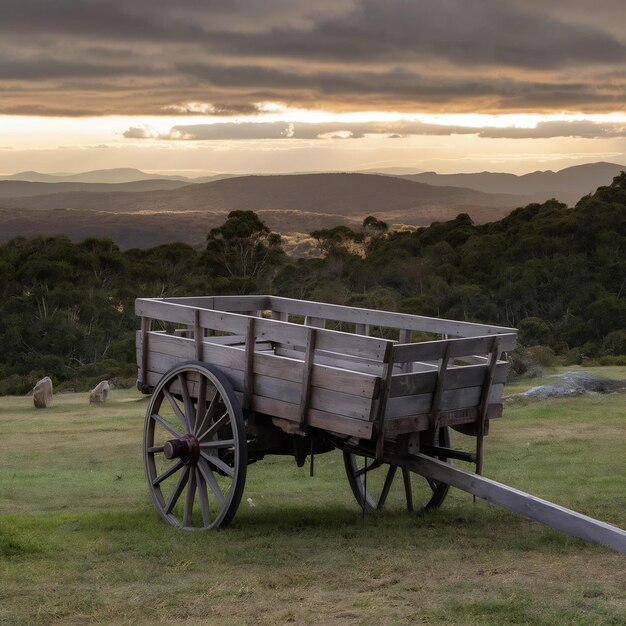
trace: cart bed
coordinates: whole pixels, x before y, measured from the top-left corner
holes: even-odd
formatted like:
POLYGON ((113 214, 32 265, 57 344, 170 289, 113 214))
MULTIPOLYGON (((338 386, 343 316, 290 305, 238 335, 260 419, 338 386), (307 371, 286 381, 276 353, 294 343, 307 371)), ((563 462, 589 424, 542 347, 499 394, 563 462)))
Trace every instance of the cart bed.
POLYGON ((136 311, 143 321, 137 336, 137 359, 140 381, 146 391, 154 387, 166 372, 183 361, 198 360, 218 367, 227 376, 244 409, 270 415, 285 432, 303 432, 309 425, 344 436, 370 439, 384 425, 385 437, 392 439, 401 433, 420 432, 437 426, 474 424, 501 414, 500 398, 508 367, 501 354, 515 347, 515 329, 267 296, 224 296, 220 297, 137 299, 136 311), (415 333, 437 335, 442 339, 413 342, 415 333))

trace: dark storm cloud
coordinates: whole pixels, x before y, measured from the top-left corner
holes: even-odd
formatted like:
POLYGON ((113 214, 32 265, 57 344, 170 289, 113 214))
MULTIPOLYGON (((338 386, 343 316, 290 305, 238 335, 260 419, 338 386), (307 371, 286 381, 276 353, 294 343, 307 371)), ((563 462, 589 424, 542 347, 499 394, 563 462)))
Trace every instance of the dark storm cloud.
POLYGON ((212 33, 212 42, 229 53, 323 60, 349 60, 357 63, 383 61, 404 62, 409 57, 419 61, 431 58, 448 60, 464 66, 479 65, 531 68, 557 67, 582 62, 586 64, 626 61, 626 46, 613 36, 594 27, 571 23, 524 10, 521 1, 518 8, 501 0, 441 0, 430 2, 364 0, 347 15, 334 20, 320 20, 311 29, 276 28, 264 33, 212 33))
POLYGON ((294 105, 341 109, 370 107, 407 110, 438 105, 444 110, 550 109, 554 107, 596 110, 623 110, 626 102, 626 2, 598 0, 592 4, 578 0, 529 1, 477 0, 319 0, 313 3, 302 0, 205 0, 181 0, 175 3, 162 0, 1 0, 0 5, 0 89, 5 88, 9 98, 0 102, 0 113, 35 107, 79 109, 98 113, 97 101, 86 102, 86 90, 103 93, 102 113, 204 112, 186 108, 188 102, 207 103, 206 112, 217 115, 252 114, 258 101, 272 99, 294 105), (54 84, 35 92, 19 89, 45 80, 54 84), (129 94, 129 85, 138 85, 138 93, 129 94))
POLYGON ((211 124, 181 125, 173 126, 168 133, 160 135, 145 127, 131 127, 122 135, 130 139, 151 139, 191 141, 238 140, 255 140, 260 139, 277 140, 300 139, 309 140, 329 138, 358 139, 368 135, 378 135, 396 139, 413 135, 475 135, 487 138, 518 138, 522 139, 537 138, 572 137, 582 138, 613 137, 626 137, 626 123, 597 123, 585 120, 546 122, 540 123, 534 128, 495 127, 477 128, 455 125, 431 124, 416 122, 368 122, 364 123, 336 122, 324 123, 278 122, 217 123, 211 124))

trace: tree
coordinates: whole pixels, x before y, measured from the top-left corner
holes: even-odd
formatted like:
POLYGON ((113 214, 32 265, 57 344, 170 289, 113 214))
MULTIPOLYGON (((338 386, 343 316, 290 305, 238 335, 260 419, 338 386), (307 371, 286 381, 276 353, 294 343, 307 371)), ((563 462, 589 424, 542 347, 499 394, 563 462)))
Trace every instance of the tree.
POLYGON ((274 268, 283 261, 285 255, 281 245, 280 235, 271 231, 253 211, 238 211, 230 212, 223 226, 212 229, 207 236, 207 242, 205 259, 217 275, 239 280, 249 284, 267 277, 274 268))

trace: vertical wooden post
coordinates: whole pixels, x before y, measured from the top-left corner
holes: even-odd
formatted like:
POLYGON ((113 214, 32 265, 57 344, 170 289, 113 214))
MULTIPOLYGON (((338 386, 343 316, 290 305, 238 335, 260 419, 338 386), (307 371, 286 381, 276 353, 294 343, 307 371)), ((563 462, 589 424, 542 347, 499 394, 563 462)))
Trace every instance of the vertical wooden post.
POLYGON ((197 361, 203 361, 203 344, 204 332, 200 324, 200 310, 195 308, 194 315, 194 333, 195 353, 195 357, 197 361))
POLYGON ((393 347, 389 347, 384 359, 384 366, 381 381, 380 398, 378 408, 378 414, 376 419, 378 424, 378 438, 376 444, 376 460, 381 460, 383 456, 384 452, 385 422, 385 411, 391 385, 391 379, 393 374, 394 362, 394 352, 393 347))
POLYGON ((244 392, 243 405, 245 409, 252 409, 252 398, 254 389, 253 370, 256 339, 255 332, 255 317, 250 317, 248 321, 248 326, 246 335, 245 346, 246 367, 244 373, 244 392))
POLYGON ((439 425, 441 409, 442 399, 448 367, 450 343, 448 341, 445 346, 441 361, 439 367, 438 376, 431 407, 431 425, 430 429, 434 445, 438 444, 436 438, 439 425))
POLYGON ((355 334, 364 335, 368 335, 369 333, 369 325, 360 323, 356 323, 355 326, 355 334))
POLYGON ((300 412, 300 426, 303 431, 306 424, 306 420, 310 402, 312 370, 314 363, 314 358, 316 339, 316 329, 313 327, 307 327, 307 341, 304 364, 301 393, 300 412))
MULTIPOLYGON (((412 336, 412 331, 405 329, 400 329, 399 334, 399 343, 402 344, 410 343, 412 336)), ((412 363, 408 362, 401 364, 401 371, 404 373, 410 373, 412 370, 412 363)))
POLYGON ((142 316, 141 319, 142 349, 141 360, 141 382, 143 386, 148 386, 148 373, 149 337, 149 333, 151 329, 151 325, 152 319, 142 316))
POLYGON ((476 446, 476 474, 482 474, 483 458, 483 447, 486 423, 486 419, 489 403, 489 398, 499 355, 499 337, 495 336, 493 341, 488 368, 481 393, 481 398, 478 417, 478 428, 476 446))

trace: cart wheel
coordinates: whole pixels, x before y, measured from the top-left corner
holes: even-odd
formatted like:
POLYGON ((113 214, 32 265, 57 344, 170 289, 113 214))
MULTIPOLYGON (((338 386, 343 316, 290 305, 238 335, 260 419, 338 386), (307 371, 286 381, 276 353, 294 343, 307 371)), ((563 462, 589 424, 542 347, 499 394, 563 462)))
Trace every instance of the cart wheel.
POLYGON ((247 445, 244 419, 236 396, 228 380, 218 368, 199 362, 180 363, 166 374, 155 387, 146 415, 144 431, 143 452, 146 477, 151 496, 160 515, 170 525, 187 530, 207 530, 226 526, 235 515, 243 493, 247 466, 247 445))
MULTIPOLYGON (((344 462, 349 484, 359 505, 373 511, 392 508, 396 506, 403 506, 410 512, 418 513, 426 509, 439 507, 443 503, 450 485, 435 480, 429 479, 409 470, 361 456, 348 451, 343 451, 344 462), (401 480, 393 480, 400 476, 401 480)), ((450 447, 450 433, 448 427, 439 429, 438 440, 441 447, 450 447)))

